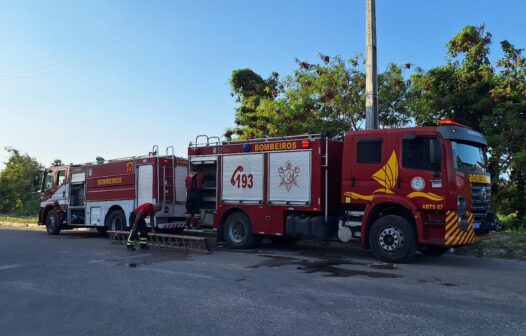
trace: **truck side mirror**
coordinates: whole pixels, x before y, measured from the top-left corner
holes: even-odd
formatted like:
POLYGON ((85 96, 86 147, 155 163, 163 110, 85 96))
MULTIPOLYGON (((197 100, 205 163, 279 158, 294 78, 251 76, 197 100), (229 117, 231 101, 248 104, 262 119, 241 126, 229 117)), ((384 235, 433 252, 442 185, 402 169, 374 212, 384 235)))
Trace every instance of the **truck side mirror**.
POLYGON ((35 174, 33 178, 33 181, 34 191, 40 193, 41 187, 41 174, 35 174))

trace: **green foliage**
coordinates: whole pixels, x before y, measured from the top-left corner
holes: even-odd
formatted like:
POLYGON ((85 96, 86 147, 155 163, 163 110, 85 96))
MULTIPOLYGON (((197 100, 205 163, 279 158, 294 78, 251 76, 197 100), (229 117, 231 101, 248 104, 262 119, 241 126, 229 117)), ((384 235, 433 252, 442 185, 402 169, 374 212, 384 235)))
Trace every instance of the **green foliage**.
POLYGON ((251 125, 251 129, 244 130, 246 132, 241 132, 239 127, 234 130, 228 129, 225 134, 226 138, 231 138, 235 131, 238 136, 248 135, 252 135, 252 132, 256 133, 260 129, 265 127, 262 124, 264 121, 258 117, 257 109, 263 100, 272 99, 277 95, 277 90, 279 85, 278 80, 278 74, 274 72, 268 79, 264 79, 250 69, 241 69, 233 71, 230 81, 230 85, 232 90, 232 96, 236 97, 236 101, 241 105, 237 108, 235 121, 236 125, 251 125))
POLYGON ((509 178, 496 186, 497 194, 503 202, 497 205, 501 208, 507 206, 515 210, 519 223, 524 223, 526 211, 526 59, 522 54, 522 49, 517 49, 507 41, 502 41, 501 45, 504 55, 496 64, 500 72, 495 75, 491 94, 495 104, 492 114, 484 117, 483 122, 484 129, 492 145, 492 150, 495 154, 492 160, 493 166, 497 168, 499 172, 505 172, 509 178))
POLYGON ((0 212, 21 215, 35 215, 38 211, 39 195, 35 192, 38 187, 40 179, 41 167, 37 161, 26 154, 22 156, 18 150, 11 148, 6 148, 10 155, 5 167, 0 173, 0 212))
POLYGON ((1 216, 0 214, 0 222, 17 223, 28 223, 34 224, 38 223, 38 216, 20 216, 20 215, 15 217, 7 216, 1 216))
POLYGON ((521 219, 517 218, 516 214, 510 214, 506 215, 503 215, 499 216, 499 219, 509 233, 513 233, 517 232, 521 233, 526 234, 526 219, 524 218, 521 219))
MULTIPOLYGON (((240 139, 259 137, 311 133, 328 133, 334 135, 361 128, 365 117, 365 74, 363 70, 363 58, 357 55, 346 62, 339 56, 331 57, 320 54, 321 64, 311 64, 304 61, 296 60, 298 67, 292 74, 282 79, 274 72, 267 80, 247 69, 233 71, 231 81, 232 93, 240 104, 236 111, 236 127, 232 130, 227 130, 225 136, 230 139, 234 134, 240 139)), ((386 127, 397 127, 408 124, 410 117, 406 102, 408 95, 409 82, 403 78, 402 68, 394 64, 390 64, 387 70, 379 76, 379 111, 381 124, 386 127)))
POLYGON ((439 120, 450 118, 479 130, 482 130, 481 121, 484 116, 491 115, 495 104, 491 96, 491 90, 493 86, 493 71, 488 61, 489 47, 491 40, 491 35, 484 32, 484 27, 467 26, 448 43, 448 55, 451 57, 446 65, 433 68, 426 72, 420 70, 411 76, 412 84, 410 91, 411 97, 410 105, 417 125, 421 125, 425 123, 435 123, 439 120))

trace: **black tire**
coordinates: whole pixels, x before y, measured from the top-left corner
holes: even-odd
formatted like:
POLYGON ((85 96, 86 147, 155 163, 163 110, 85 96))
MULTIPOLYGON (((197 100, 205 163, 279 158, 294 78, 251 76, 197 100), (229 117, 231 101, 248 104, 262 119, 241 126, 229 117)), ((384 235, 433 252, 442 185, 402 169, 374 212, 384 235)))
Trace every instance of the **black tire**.
POLYGON ((124 212, 121 210, 115 210, 111 212, 107 218, 107 222, 105 223, 106 228, 112 231, 124 231, 128 230, 126 226, 126 218, 124 212))
POLYGON ((369 244, 375 256, 379 259, 386 262, 393 262, 404 263, 410 261, 414 256, 417 250, 416 235, 415 231, 411 223, 403 217, 395 215, 386 215, 376 220, 371 227, 369 234, 369 244))
POLYGON ((45 220, 45 222, 46 230, 49 235, 57 235, 59 234, 61 229, 59 221, 57 217, 57 216, 53 210, 49 210, 46 215, 45 220))
POLYGON ((421 247, 420 246, 419 250, 423 255, 432 256, 440 256, 447 252, 449 248, 444 246, 434 245, 425 245, 421 247))
POLYGON ((244 213, 240 212, 236 212, 229 215, 226 219, 224 225, 224 238, 230 248, 241 249, 246 249, 250 248, 254 246, 257 240, 253 234, 251 224, 249 219, 244 213))
POLYGON ((299 237, 281 236, 271 236, 269 238, 274 245, 282 247, 292 246, 296 244, 301 240, 299 237))

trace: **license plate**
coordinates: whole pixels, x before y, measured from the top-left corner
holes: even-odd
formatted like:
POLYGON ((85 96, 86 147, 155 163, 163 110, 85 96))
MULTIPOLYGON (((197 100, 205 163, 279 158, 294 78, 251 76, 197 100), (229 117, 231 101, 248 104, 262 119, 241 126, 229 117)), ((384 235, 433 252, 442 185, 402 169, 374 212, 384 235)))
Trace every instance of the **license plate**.
POLYGON ((479 229, 481 226, 481 222, 477 221, 474 221, 473 224, 473 228, 475 229, 479 229))

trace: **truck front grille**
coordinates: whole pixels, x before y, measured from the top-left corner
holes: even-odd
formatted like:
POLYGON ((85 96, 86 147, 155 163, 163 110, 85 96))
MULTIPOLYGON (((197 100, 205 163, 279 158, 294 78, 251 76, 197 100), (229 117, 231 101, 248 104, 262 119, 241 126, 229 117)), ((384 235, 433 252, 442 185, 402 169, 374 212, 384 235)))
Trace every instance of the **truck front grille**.
POLYGON ((481 220, 486 218, 488 212, 491 204, 491 190, 490 185, 480 184, 472 184, 472 211, 476 220, 481 220))

